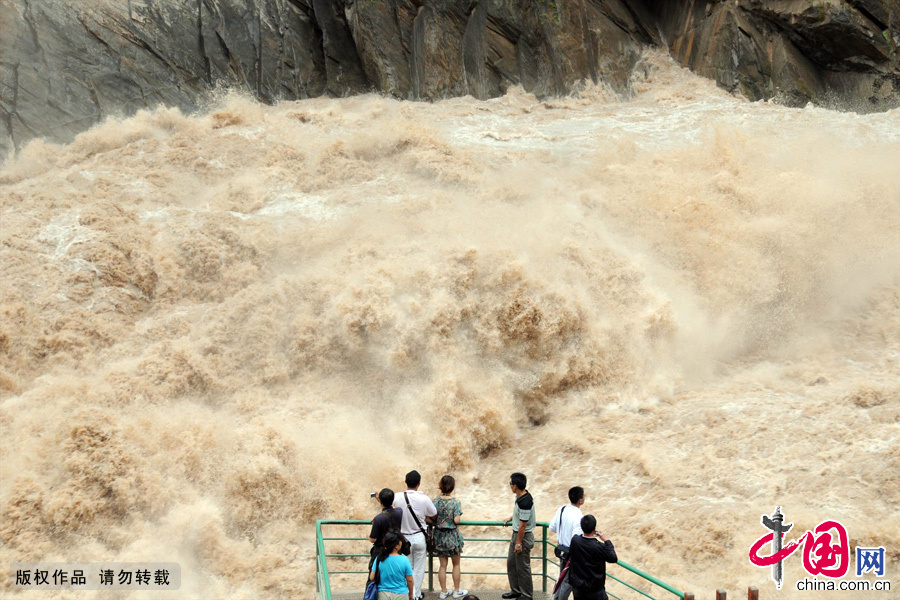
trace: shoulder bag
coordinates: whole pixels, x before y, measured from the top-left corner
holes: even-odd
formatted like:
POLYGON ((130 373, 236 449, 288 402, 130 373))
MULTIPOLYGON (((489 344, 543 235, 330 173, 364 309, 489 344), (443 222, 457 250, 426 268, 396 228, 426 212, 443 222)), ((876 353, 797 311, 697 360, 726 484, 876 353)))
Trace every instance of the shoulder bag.
MULTIPOLYGON (((559 544, 554 548, 554 555, 558 558, 563 562, 568 558, 569 552, 569 547, 559 544)), ((566 506, 563 506, 560 511, 558 528, 561 529, 562 525, 562 517, 566 506)))
POLYGON ((432 554, 435 550, 435 530, 432 524, 428 526, 427 531, 423 527, 416 514, 412 508, 408 496, 408 492, 404 492, 404 497, 409 511, 420 530, 425 535, 426 547, 426 551, 432 554))
POLYGON ((364 600, 377 600, 378 594, 378 584, 380 579, 379 570, 379 566, 380 560, 376 559, 375 566, 375 575, 373 580, 368 581, 364 596, 364 600))

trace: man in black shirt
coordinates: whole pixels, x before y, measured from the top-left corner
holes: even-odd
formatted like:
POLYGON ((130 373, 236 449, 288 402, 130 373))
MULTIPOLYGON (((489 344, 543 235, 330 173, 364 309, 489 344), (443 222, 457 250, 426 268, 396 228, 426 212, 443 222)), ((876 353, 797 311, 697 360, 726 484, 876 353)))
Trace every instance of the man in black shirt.
POLYGON ((370 551, 370 560, 368 570, 371 571, 372 565, 376 556, 380 552, 384 535, 390 530, 396 530, 399 534, 401 526, 402 508, 392 508, 395 494, 392 490, 386 488, 379 491, 378 498, 382 506, 382 512, 375 516, 372 522, 372 527, 368 539, 373 545, 370 551))
POLYGON ((568 579, 573 591, 574 600, 609 600, 605 588, 606 570, 605 563, 617 563, 616 553, 612 543, 603 532, 596 530, 596 520, 594 516, 588 515, 581 519, 582 535, 573 536, 570 547, 568 579))

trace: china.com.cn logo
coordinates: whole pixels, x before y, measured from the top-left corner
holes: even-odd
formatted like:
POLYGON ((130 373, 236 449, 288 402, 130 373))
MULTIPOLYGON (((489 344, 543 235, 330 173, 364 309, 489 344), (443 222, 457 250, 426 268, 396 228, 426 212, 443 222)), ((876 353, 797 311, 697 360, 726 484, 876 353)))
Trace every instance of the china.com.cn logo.
MULTIPOLYGON (((770 532, 760 538, 750 547, 749 556, 750 562, 757 567, 772 567, 772 578, 777 588, 781 589, 784 575, 783 561, 801 547, 803 548, 802 559, 803 567, 810 575, 831 578, 842 578, 848 573, 850 566, 850 549, 848 535, 846 529, 839 521, 827 520, 820 523, 812 530, 808 530, 799 538, 784 544, 784 534, 792 529, 793 523, 784 523, 784 516, 779 505, 771 516, 762 515, 761 523, 770 532), (759 554, 767 544, 771 544, 771 552, 767 557, 759 554)), ((884 576, 885 566, 885 547, 871 548, 856 547, 856 577, 866 572, 872 572, 878 577, 884 576)))

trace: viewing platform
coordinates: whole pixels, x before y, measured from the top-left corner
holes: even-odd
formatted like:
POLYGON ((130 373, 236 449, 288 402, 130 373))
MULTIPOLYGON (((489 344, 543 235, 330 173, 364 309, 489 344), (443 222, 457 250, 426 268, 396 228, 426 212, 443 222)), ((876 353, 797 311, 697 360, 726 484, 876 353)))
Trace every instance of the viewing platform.
MULTIPOLYGON (((316 524, 316 600, 360 600, 365 588, 370 545, 366 537, 371 522, 362 520, 319 520, 316 524)), ((462 586, 481 600, 501 600, 501 595, 508 590, 506 574, 506 561, 511 529, 502 521, 461 521, 458 526, 464 530, 465 548, 462 561, 462 586)), ((607 565, 607 592, 610 598, 617 600, 639 599, 662 600, 694 600, 693 594, 678 589, 620 560, 615 564, 607 565)), ((535 529, 535 543, 531 556, 534 585, 534 600, 550 600, 561 566, 553 551, 557 546, 547 538, 548 522, 537 522, 535 529)), ((438 561, 429 554, 423 588, 426 600, 439 600, 438 561)), ((725 600, 725 592, 720 590, 716 594, 717 600, 725 600)), ((452 584, 452 577, 448 572, 447 582, 452 584)), ((755 598, 753 589, 748 597, 755 598)))
MULTIPOLYGON (((475 590, 469 589, 469 593, 477 596, 481 600, 502 600, 501 595, 507 590, 475 590)), ((334 591, 331 596, 332 600, 360 600, 362 594, 362 590, 350 591, 334 591)), ((553 594, 549 592, 546 593, 535 591, 534 600, 551 600, 553 594)), ((424 591, 425 600, 439 600, 439 591, 424 591)))

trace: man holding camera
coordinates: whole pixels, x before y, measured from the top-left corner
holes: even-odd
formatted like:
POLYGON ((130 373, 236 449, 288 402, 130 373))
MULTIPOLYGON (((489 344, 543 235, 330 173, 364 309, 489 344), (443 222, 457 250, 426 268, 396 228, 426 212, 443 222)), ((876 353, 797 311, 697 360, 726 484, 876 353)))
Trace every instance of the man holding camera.
MULTIPOLYGON (((382 549, 382 542, 386 533, 391 530, 401 531, 402 510, 398 508, 392 508, 395 496, 394 492, 388 488, 384 488, 377 495, 378 500, 382 507, 382 512, 375 516, 372 522, 372 527, 368 539, 373 545, 370 551, 370 558, 368 571, 371 571, 375 558, 382 549)), ((376 496, 373 492, 372 496, 376 496)))
POLYGON ((588 515, 581 519, 582 535, 573 536, 570 544, 569 567, 567 578, 572 588, 574 600, 609 600, 605 588, 606 570, 605 563, 617 563, 617 556, 612 543, 603 532, 596 529, 596 520, 594 516, 588 515))

